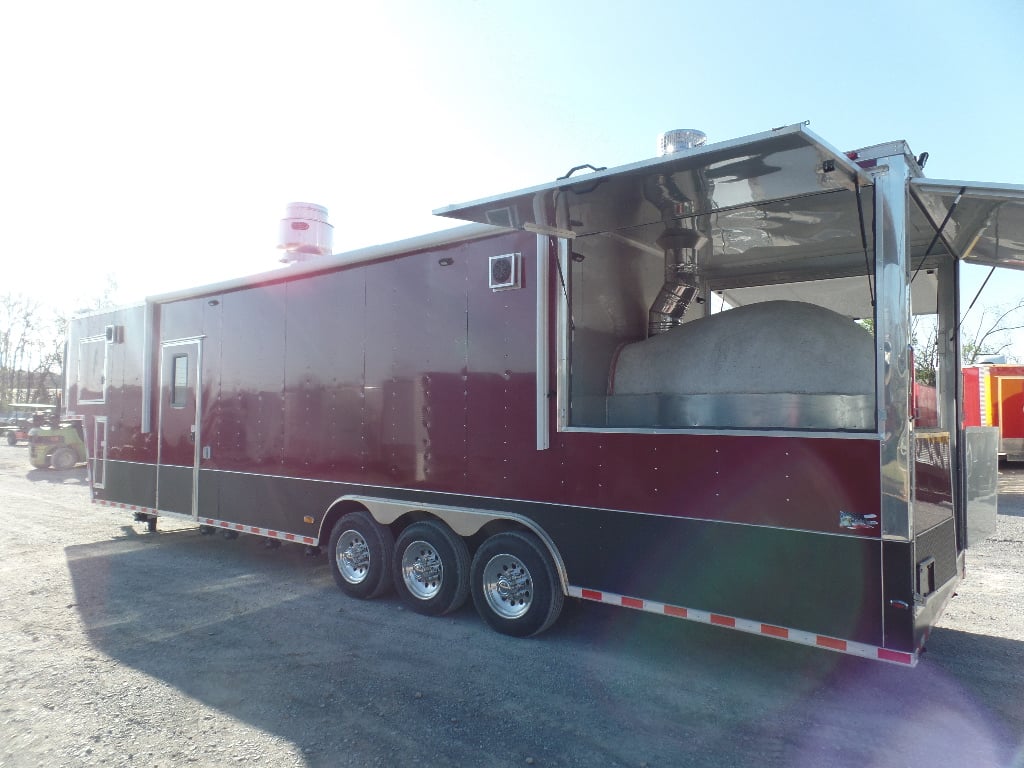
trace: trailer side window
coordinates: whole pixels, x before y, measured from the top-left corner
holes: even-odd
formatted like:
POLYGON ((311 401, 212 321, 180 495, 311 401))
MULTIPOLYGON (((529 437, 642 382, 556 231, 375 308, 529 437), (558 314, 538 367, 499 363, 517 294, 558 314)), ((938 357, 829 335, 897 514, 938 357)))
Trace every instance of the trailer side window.
POLYGON ((172 376, 171 405, 174 407, 185 407, 188 401, 188 390, 189 386, 188 375, 188 355, 175 355, 172 359, 172 376))
POLYGON ((78 388, 77 403, 105 403, 105 392, 107 357, 107 344, 105 336, 96 336, 87 338, 81 340, 79 346, 78 374, 77 379, 78 388))

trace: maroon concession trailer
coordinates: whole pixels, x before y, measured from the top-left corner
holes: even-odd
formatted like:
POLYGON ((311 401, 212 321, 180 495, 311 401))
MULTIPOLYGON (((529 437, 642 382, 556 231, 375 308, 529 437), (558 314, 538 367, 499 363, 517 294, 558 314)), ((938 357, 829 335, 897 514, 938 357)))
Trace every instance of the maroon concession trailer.
POLYGON ((1024 187, 927 179, 904 141, 839 153, 801 124, 714 144, 693 130, 665 133, 661 155, 632 165, 569 175, 549 184, 435 211, 474 223, 421 238, 330 256, 323 208, 298 205, 282 226, 295 263, 272 272, 148 299, 143 305, 76 318, 69 346, 67 408, 85 424, 93 502, 126 509, 153 528, 162 516, 194 521, 202 532, 244 533, 326 549, 336 582, 349 595, 372 598, 392 586, 421 614, 444 615, 471 597, 485 622, 507 635, 530 636, 552 625, 568 595, 911 666, 963 574, 969 508, 995 509, 994 463, 969 446, 960 415, 959 266, 965 262, 1024 269, 1024 187), (933 419, 916 424, 910 327, 917 314, 937 323, 941 344, 933 419))

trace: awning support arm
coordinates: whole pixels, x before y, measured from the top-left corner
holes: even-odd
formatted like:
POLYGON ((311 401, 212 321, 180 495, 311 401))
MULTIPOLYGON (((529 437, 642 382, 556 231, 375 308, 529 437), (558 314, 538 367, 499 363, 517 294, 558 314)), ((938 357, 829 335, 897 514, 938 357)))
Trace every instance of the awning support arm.
MULTIPOLYGON (((959 333, 959 329, 963 321, 972 308, 984 289, 995 270, 997 266, 993 265, 968 308, 964 313, 962 318, 958 322, 954 330, 954 334, 951 340, 959 333)), ((999 223, 997 218, 995 225, 995 235, 998 242, 999 235, 999 223)), ((961 188, 962 195, 965 188, 961 188)), ((957 198, 959 201, 960 194, 957 198)))
MULTIPOLYGON (((913 200, 935 230, 935 235, 918 264, 918 268, 914 269, 913 276, 910 280, 911 285, 925 263, 932 254, 932 250, 942 237, 942 231, 946 226, 967 190, 967 186, 962 186, 958 192, 941 223, 936 227, 934 221, 921 201, 914 194, 913 200)), ((961 256, 955 250, 949 242, 943 238, 943 242, 948 250, 957 261, 961 260, 961 256)))
POLYGON ((964 313, 962 318, 960 319, 955 327, 952 335, 950 341, 956 338, 963 320, 965 320, 967 315, 973 307, 997 267, 992 266, 988 274, 972 300, 968 308, 964 313))
POLYGON ((875 300, 872 281, 872 272, 870 260, 868 253, 868 243, 867 239, 861 194, 861 190, 859 182, 859 177, 855 176, 854 180, 860 231, 865 262, 871 308, 875 308, 875 300))
MULTIPOLYGON (((562 267, 561 261, 557 253, 554 257, 556 265, 563 296, 565 299, 570 330, 575 332, 575 326, 572 308, 572 304, 568 296, 566 282, 562 267)), ((569 250, 571 259, 571 244, 569 250)))
MULTIPOLYGON (((920 261, 911 279, 911 285, 940 238, 944 229, 958 206, 960 201, 966 190, 966 186, 962 186, 953 201, 940 225, 936 230, 935 234, 920 261)), ((918 201, 919 208, 927 214, 927 212, 918 201)), ((954 253, 954 258, 959 259, 959 255, 954 253)), ((949 247, 948 241, 946 244, 949 247)))

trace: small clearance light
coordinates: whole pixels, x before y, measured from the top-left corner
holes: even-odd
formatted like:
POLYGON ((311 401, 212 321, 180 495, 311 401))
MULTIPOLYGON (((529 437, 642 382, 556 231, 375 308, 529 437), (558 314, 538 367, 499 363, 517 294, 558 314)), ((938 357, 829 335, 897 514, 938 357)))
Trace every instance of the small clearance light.
POLYGON ((304 516, 303 521, 308 524, 313 524, 315 519, 311 516, 304 516))

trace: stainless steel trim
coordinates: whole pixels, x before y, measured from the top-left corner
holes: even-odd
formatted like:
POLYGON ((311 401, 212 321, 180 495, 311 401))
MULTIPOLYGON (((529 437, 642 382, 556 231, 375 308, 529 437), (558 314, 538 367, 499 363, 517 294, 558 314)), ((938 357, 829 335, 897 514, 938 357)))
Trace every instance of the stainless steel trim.
POLYGON ((582 433, 613 434, 617 433, 630 434, 659 434, 706 435, 748 437, 796 438, 866 440, 881 440, 884 436, 876 432, 829 432, 814 430, 763 429, 759 430, 747 429, 670 428, 587 427, 567 426, 558 431, 569 433, 578 432, 582 433))
POLYGON ((108 416, 96 416, 93 420, 94 424, 93 441, 94 445, 90 446, 95 450, 90 451, 89 441, 84 441, 87 454, 87 464, 89 459, 102 464, 101 474, 102 482, 95 482, 95 471, 89 472, 93 488, 105 489, 106 485, 109 438, 109 431, 108 416), (99 424, 103 424, 103 441, 99 440, 99 424), (102 456, 99 451, 100 443, 102 447, 102 456))
POLYGON ((557 422, 556 427, 558 431, 568 431, 569 416, 570 370, 569 358, 570 332, 570 307, 568 298, 571 294, 571 273, 569 267, 569 241, 565 239, 558 239, 558 258, 560 279, 565 282, 558 286, 557 307, 557 371, 556 396, 557 422))
POLYGON ((877 390, 879 394, 878 409, 878 431, 882 436, 880 455, 882 537, 907 542, 913 535, 910 507, 913 464, 912 435, 908 418, 910 377, 908 347, 910 338, 909 289, 907 242, 908 186, 909 169, 903 156, 894 156, 874 172, 874 233, 876 284, 876 318, 875 325, 877 390))
MULTIPOLYGON (((164 349, 194 344, 196 348, 195 398, 196 402, 194 423, 195 427, 193 454, 192 491, 191 495, 192 519, 198 519, 198 476, 200 464, 202 397, 202 341, 205 336, 199 336, 176 339, 161 343, 158 380, 161 387, 164 380, 164 349)), ((160 493, 159 468, 163 465, 161 461, 164 401, 160 396, 158 413, 157 452, 156 466, 157 470, 154 506, 159 509, 160 493)))
POLYGON ((198 517, 198 490, 199 472, 201 457, 202 433, 203 387, 202 373, 203 369, 203 348, 202 339, 195 340, 197 353, 196 368, 196 410, 194 423, 195 427, 193 450, 194 458, 192 484, 192 513, 194 517, 198 517))
POLYGON ((949 457, 954 509, 954 521, 958 551, 966 547, 966 509, 962 487, 965 483, 962 473, 961 450, 962 435, 960 427, 962 420, 960 415, 962 378, 958 321, 960 316, 959 293, 959 264, 950 257, 941 261, 938 270, 938 283, 936 332, 937 344, 936 397, 938 416, 938 427, 949 434, 949 457))
POLYGON ((152 433, 153 371, 153 360, 155 335, 157 326, 155 321, 156 305, 147 301, 144 305, 143 313, 142 366, 142 390, 141 394, 142 404, 140 432, 144 434, 152 433))
POLYGON ((156 443, 156 452, 154 484, 154 508, 159 509, 160 493, 160 470, 162 454, 162 432, 164 403, 159 391, 163 381, 164 373, 164 361, 163 348, 161 344, 158 362, 157 381, 157 420, 156 443))
MULTIPOLYGON (((328 509, 343 501, 355 501, 367 507, 377 522, 387 526, 406 513, 413 511, 424 511, 433 513, 440 511, 454 515, 451 519, 443 518, 458 535, 472 535, 487 523, 496 520, 508 520, 520 523, 537 533, 554 552, 554 542, 531 518, 515 513, 481 511, 473 508, 434 504, 423 504, 360 494, 340 496, 328 505, 328 509), (367 501, 374 504, 380 517, 368 506, 367 501), (473 516, 484 519, 478 522, 471 520, 473 516), (465 526, 460 529, 455 526, 465 526)), ((878 541, 878 539, 841 531, 830 532, 810 529, 785 527, 754 523, 713 519, 680 515, 670 516, 653 513, 609 508, 598 508, 568 505, 575 509, 590 509, 650 517, 662 517, 706 523, 805 533, 815 535, 862 539, 878 541)), ((511 499, 500 499, 493 497, 480 497, 492 501, 524 501, 511 499)), ((380 490, 398 490, 381 486, 380 490)), ((523 502, 540 504, 542 502, 523 502)))
POLYGON ((536 357, 535 361, 536 373, 536 450, 547 450, 550 446, 550 432, 548 396, 550 385, 549 377, 550 355, 549 310, 548 302, 550 286, 549 281, 549 238, 544 235, 536 235, 536 262, 535 272, 536 294, 536 357))
POLYGON ((685 429, 693 427, 709 429, 807 429, 821 431, 836 429, 874 431, 875 395, 771 393, 727 393, 678 395, 641 393, 609 395, 605 400, 608 426, 629 427, 633 425, 670 429, 685 429))
POLYGON ((109 459, 109 464, 116 464, 133 466, 154 467, 156 466, 155 462, 149 461, 150 462, 142 461, 131 461, 123 459, 109 459))
POLYGON ((161 348, 168 347, 177 346, 200 342, 205 338, 205 334, 200 334, 194 336, 182 337, 161 342, 161 348))
POLYGON ((956 456, 956 446, 957 426, 960 422, 957 412, 959 402, 958 383, 962 374, 960 368, 960 336, 958 330, 959 306, 959 273, 956 262, 951 259, 943 259, 938 268, 937 325, 936 331, 938 344, 937 391, 938 427, 950 433, 953 442, 951 456, 956 456))
POLYGON ((912 179, 911 183, 914 190, 927 194, 934 194, 938 195, 956 193, 962 188, 966 188, 964 194, 971 197, 989 198, 999 200, 1024 200, 1024 185, 925 178, 912 179))

